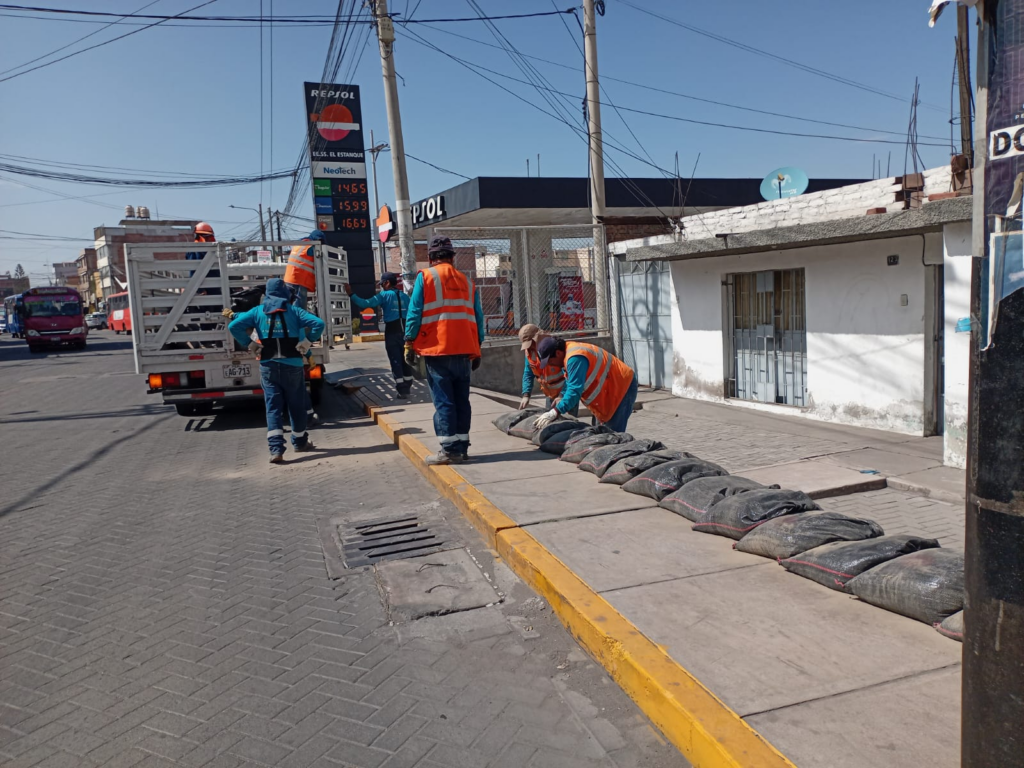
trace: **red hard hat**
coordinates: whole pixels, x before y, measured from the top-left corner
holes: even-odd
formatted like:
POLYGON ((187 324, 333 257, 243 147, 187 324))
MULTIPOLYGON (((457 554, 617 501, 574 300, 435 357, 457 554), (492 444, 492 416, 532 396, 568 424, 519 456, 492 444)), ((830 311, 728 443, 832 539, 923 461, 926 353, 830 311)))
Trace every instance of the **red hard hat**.
POLYGON ((196 225, 195 230, 195 235, 206 235, 212 237, 214 236, 214 231, 211 225, 205 222, 201 222, 196 225))

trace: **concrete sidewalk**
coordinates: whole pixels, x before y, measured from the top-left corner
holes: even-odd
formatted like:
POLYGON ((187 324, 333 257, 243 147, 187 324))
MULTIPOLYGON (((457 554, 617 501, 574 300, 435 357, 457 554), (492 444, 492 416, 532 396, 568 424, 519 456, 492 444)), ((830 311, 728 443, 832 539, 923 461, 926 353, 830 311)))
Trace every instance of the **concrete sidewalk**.
MULTIPOLYGON (((406 405, 390 400, 388 382, 369 365, 347 378, 375 408, 375 417, 411 460, 490 538, 511 566, 547 597, 572 632, 694 764, 864 768, 878 766, 953 766, 959 763, 960 645, 919 624, 787 573, 773 562, 733 551, 728 540, 693 532, 688 521, 656 506, 652 500, 628 494, 493 428, 488 422, 509 407, 475 394, 471 464, 427 470, 421 459, 438 448, 424 391, 406 405)), ((891 533, 941 534, 944 547, 962 542, 963 507, 891 487, 851 495, 851 482, 887 482, 936 468, 934 441, 810 422, 684 400, 648 398, 628 427, 635 436, 656 438, 748 476, 789 487, 816 483, 824 506, 876 519, 891 533)))

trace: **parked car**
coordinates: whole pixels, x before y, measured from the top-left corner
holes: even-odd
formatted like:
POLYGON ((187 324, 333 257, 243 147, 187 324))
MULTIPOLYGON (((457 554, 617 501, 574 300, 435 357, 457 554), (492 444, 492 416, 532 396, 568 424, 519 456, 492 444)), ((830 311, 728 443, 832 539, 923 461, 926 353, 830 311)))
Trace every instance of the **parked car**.
POLYGON ((0 334, 7 333, 8 330, 7 325, 6 318, 0 315, 0 334))
POLYGON ((107 329, 107 314, 105 313, 98 312, 87 315, 85 319, 86 326, 91 329, 107 329))

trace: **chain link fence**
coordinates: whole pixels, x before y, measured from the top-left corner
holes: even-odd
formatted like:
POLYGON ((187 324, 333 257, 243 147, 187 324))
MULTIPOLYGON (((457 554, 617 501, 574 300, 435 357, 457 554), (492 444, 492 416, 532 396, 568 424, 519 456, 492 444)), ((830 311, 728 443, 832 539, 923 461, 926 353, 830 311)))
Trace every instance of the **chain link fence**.
POLYGON ((480 292, 488 339, 515 338, 521 325, 531 322, 552 333, 592 333, 609 331, 607 303, 598 300, 598 287, 607 296, 607 273, 599 261, 605 256, 603 227, 586 225, 503 228, 476 228, 436 227, 435 234, 449 236, 455 249, 454 266, 473 278, 480 292))

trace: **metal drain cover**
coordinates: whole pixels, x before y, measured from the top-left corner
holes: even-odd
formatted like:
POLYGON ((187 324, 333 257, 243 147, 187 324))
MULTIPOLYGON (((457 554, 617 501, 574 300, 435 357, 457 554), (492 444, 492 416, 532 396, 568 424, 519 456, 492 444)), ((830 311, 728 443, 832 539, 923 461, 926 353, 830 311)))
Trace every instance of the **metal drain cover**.
POLYGON ((385 560, 395 560, 433 553, 458 546, 448 528, 439 522, 429 522, 414 514, 378 519, 338 526, 338 534, 345 566, 350 569, 375 563, 385 560))

